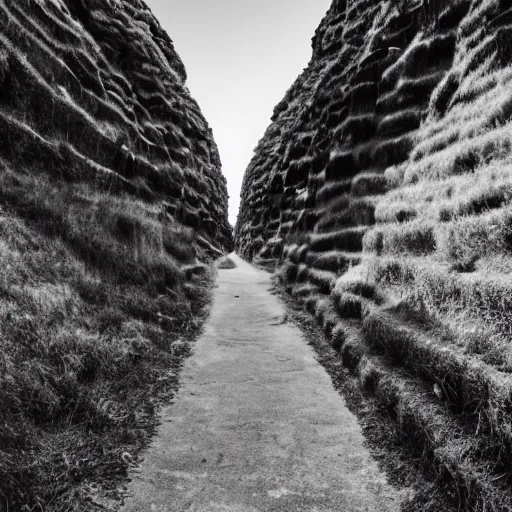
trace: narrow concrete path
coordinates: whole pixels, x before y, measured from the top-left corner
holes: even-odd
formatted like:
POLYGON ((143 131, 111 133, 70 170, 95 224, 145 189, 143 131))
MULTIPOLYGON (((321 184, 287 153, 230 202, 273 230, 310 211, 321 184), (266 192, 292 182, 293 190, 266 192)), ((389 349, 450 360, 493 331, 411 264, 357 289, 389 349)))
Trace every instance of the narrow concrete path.
POLYGON ((350 413, 298 328, 283 321, 285 310, 276 297, 269 293, 270 275, 254 268, 236 256, 231 256, 239 267, 229 270, 220 270, 211 317, 182 373, 182 386, 174 403, 163 411, 162 425, 144 460, 141 470, 133 475, 124 512, 218 512, 334 512, 395 511, 399 509, 399 493, 390 486, 363 444, 364 440, 356 418, 350 413))

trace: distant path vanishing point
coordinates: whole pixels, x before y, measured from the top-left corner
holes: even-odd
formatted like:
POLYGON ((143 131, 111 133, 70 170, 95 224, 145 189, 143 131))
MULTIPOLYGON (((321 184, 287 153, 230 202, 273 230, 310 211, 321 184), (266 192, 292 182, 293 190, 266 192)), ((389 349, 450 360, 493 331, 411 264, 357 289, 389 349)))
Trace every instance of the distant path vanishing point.
POLYGON ((315 359, 313 349, 308 345, 298 328, 285 322, 285 308, 270 292, 270 275, 253 267, 233 254, 237 269, 219 270, 212 311, 204 333, 194 346, 193 356, 187 361, 181 377, 181 388, 173 404, 163 410, 161 425, 139 471, 133 475, 123 512, 274 512, 348 512, 395 511, 399 510, 400 492, 389 485, 364 445, 364 439, 355 417, 346 407, 343 399, 335 390, 325 370, 315 359))

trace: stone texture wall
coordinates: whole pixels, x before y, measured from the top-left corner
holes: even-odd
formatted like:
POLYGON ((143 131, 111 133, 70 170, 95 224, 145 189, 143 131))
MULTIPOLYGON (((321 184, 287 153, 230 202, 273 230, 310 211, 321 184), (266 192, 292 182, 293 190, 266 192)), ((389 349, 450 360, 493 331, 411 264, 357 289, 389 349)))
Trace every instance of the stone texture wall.
POLYGON ((211 254, 230 248, 231 231, 227 221, 227 192, 217 148, 207 123, 185 85, 186 75, 185 69, 169 38, 145 4, 138 0, 1 0, 0 8, 0 156, 7 164, 50 174, 59 179, 99 184, 114 193, 127 193, 146 202, 170 218, 193 228, 199 233, 198 244, 211 254))

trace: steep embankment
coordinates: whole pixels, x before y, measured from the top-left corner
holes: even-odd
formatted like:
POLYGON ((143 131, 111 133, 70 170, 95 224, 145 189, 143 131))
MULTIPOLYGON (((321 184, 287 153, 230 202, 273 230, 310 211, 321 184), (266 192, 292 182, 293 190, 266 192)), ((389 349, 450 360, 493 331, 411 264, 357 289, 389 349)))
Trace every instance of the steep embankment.
POLYGON ((498 0, 455 0, 444 2, 355 0, 334 2, 313 39, 313 59, 275 110, 274 117, 246 173, 236 234, 237 248, 245 257, 281 261, 280 275, 294 295, 314 312, 364 389, 388 409, 402 435, 451 486, 462 506, 469 510, 512 510, 510 487, 512 363, 510 347, 512 243, 511 79, 512 3, 498 0))
POLYGON ((232 243, 227 216, 227 190, 212 132, 185 86, 186 73, 170 39, 141 0, 0 0, 0 495, 0 510, 92 510, 93 505, 83 500, 100 492, 89 484, 100 479, 105 490, 122 476, 153 428, 156 398, 173 387, 187 345, 177 339, 195 330, 209 291, 209 268, 201 263, 227 251, 232 243))

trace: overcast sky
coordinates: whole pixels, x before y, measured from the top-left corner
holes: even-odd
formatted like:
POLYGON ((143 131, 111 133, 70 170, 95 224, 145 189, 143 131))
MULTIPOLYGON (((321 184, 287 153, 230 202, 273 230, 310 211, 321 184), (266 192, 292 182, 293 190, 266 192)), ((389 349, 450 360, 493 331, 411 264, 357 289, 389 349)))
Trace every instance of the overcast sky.
POLYGON ((173 41, 188 73, 188 86, 213 130, 223 164, 223 171, 227 179, 230 198, 230 222, 234 225, 238 210, 240 189, 244 173, 258 141, 269 124, 273 108, 282 98, 288 88, 309 61, 311 54, 311 39, 332 0, 145 0, 173 41))

